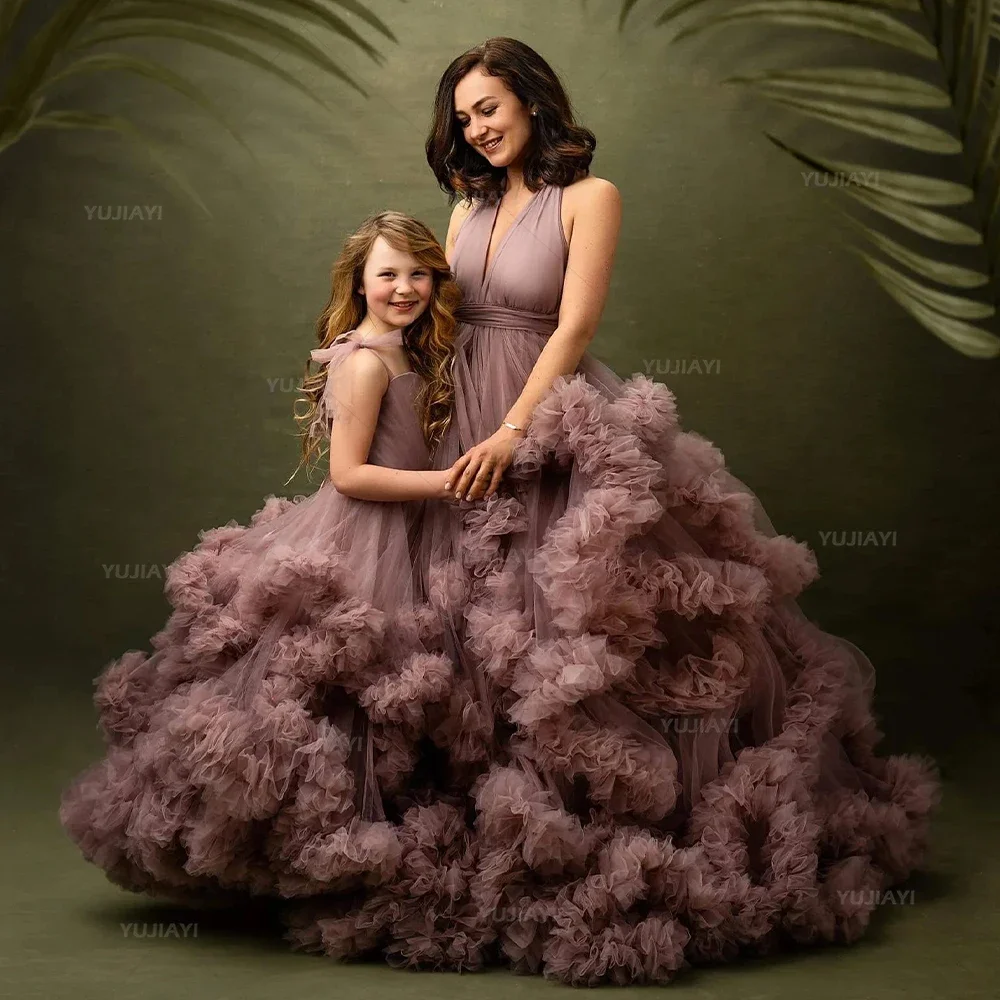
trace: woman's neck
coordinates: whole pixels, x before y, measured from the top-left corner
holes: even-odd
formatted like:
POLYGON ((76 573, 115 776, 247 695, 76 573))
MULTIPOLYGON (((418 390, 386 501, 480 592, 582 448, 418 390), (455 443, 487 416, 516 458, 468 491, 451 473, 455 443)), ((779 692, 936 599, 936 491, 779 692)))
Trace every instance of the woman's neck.
POLYGON ((526 190, 524 182, 523 172, 520 167, 508 166, 506 177, 505 193, 510 195, 514 198, 518 197, 526 190))

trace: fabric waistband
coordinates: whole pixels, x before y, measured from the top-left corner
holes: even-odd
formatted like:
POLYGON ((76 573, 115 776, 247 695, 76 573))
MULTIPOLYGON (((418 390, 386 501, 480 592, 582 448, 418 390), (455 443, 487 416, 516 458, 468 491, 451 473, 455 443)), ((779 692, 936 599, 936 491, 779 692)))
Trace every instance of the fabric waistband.
POLYGON ((483 303, 462 303, 455 312, 455 318, 460 322, 490 327, 499 327, 525 330, 548 336, 555 330, 558 324, 558 313, 538 313, 483 303))

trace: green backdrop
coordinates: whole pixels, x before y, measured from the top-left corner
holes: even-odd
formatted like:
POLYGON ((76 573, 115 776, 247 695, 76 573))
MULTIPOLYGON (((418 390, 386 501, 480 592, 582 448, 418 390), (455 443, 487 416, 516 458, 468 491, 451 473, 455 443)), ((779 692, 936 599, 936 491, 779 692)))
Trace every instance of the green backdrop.
POLYGON ((621 374, 647 372, 672 386, 685 425, 720 445, 733 471, 757 492, 777 528, 814 546, 824 576, 802 599, 807 613, 868 651, 879 673, 879 706, 890 732, 939 752, 984 723, 993 675, 991 553, 996 547, 996 366, 965 359, 922 330, 872 282, 843 244, 837 193, 807 184, 800 165, 771 146, 761 132, 776 119, 740 94, 712 82, 728 50, 673 46, 641 16, 616 33, 617 3, 551 3, 542 22, 533 3, 508 2, 491 9, 452 3, 372 4, 405 44, 373 40, 387 56, 382 68, 320 29, 310 32, 370 92, 369 98, 285 60, 336 107, 332 116, 259 73, 181 42, 133 46, 171 64, 207 90, 246 137, 260 167, 211 119, 165 88, 124 76, 82 77, 65 89, 65 105, 120 113, 170 143, 170 162, 190 180, 214 213, 209 220, 175 190, 139 149, 105 133, 35 132, 0 157, 6 352, 3 404, 10 451, 5 480, 10 512, 4 601, 18 655, 52 659, 65 687, 82 688, 121 649, 143 645, 166 615, 161 570, 206 527, 250 516, 267 493, 311 492, 302 476, 283 487, 297 460, 291 407, 339 243, 369 213, 388 207, 421 217, 444 240, 449 209, 422 156, 435 83, 451 57, 493 33, 520 36, 548 58, 567 85, 578 116, 600 140, 592 170, 620 188, 625 216, 609 301, 592 350, 621 374), (873 531, 878 544, 834 544, 873 531))
MULTIPOLYGON (((127 648, 144 648, 166 618, 162 568, 196 542, 199 529, 249 517, 270 493, 311 492, 302 478, 282 487, 298 461, 291 407, 340 242, 368 214, 389 207, 421 217, 444 240, 450 210, 422 158, 434 85, 451 58, 492 34, 519 36, 547 57, 566 83, 579 117, 600 139, 593 170, 620 188, 625 214, 610 296, 593 351, 621 374, 646 371, 670 384, 684 423, 722 447, 732 471, 756 491, 775 526, 815 548, 823 575, 801 600, 808 615, 865 650, 875 664, 887 749, 931 752, 941 761, 948 783, 931 872, 916 881, 919 908, 879 916, 871 934, 846 957, 838 949, 755 967, 749 993, 779 997, 987 995, 1000 871, 991 861, 997 819, 984 747, 995 725, 996 367, 959 356, 917 326, 870 279, 842 243, 836 193, 807 185, 799 166, 763 138, 765 125, 804 140, 808 131, 713 82, 732 59, 754 53, 739 37, 689 48, 669 47, 647 11, 617 35, 618 0, 461 4, 457 0, 369 1, 402 41, 386 45, 383 68, 318 30, 311 32, 370 91, 368 99, 283 59, 336 106, 328 117, 297 94, 218 56, 177 44, 133 46, 169 63, 208 90, 248 139, 260 167, 210 120, 170 91, 126 77, 81 77, 65 90, 64 105, 120 113, 169 142, 171 160, 213 209, 211 221, 198 213, 134 147, 100 133, 36 133, 0 155, 0 290, 6 350, 3 363, 5 546, 0 604, 6 614, 3 715, 5 911, 0 940, 16 990, 54 997, 110 996, 127 982, 144 997, 219 996, 218 976, 242 995, 369 996, 390 988, 417 996, 548 994, 547 984, 508 977, 403 976, 378 967, 338 968, 288 953, 275 936, 201 916, 199 941, 120 942, 119 923, 193 920, 121 894, 80 858, 54 820, 59 791, 101 749, 90 699, 92 677, 127 648), (873 533, 877 544, 834 544, 873 533)), ((747 990, 745 967, 696 974, 687 981, 705 999, 747 990)))

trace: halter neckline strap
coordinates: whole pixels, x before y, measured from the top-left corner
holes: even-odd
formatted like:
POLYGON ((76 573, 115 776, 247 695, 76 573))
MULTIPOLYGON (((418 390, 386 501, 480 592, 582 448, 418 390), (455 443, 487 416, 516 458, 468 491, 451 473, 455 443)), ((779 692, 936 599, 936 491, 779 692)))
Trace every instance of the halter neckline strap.
POLYGON ((326 364, 326 380, 322 395, 319 399, 315 417, 321 427, 334 420, 337 408, 337 403, 332 375, 345 360, 358 349, 389 346, 401 346, 403 341, 401 328, 385 332, 360 332, 353 328, 337 336, 327 347, 314 349, 310 353, 311 360, 320 364, 326 364))
POLYGON ((313 349, 310 353, 312 360, 318 363, 330 363, 330 371, 334 367, 333 362, 340 362, 356 349, 362 347, 402 346, 402 329, 397 329, 385 332, 363 332, 353 329, 340 334, 325 348, 313 349))

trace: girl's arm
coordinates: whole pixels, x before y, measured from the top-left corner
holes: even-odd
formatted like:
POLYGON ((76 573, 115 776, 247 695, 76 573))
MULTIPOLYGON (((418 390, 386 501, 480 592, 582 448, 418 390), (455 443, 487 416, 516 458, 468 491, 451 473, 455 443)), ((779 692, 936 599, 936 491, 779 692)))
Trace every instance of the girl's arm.
MULTIPOLYGON (((596 331, 606 302, 621 223, 621 198, 615 185, 603 179, 594 178, 581 189, 574 217, 557 327, 548 338, 520 394, 504 419, 521 427, 527 427, 535 407, 548 391, 557 376, 573 374, 596 331)), ((501 425, 489 438, 469 449, 449 470, 455 498, 471 500, 494 493, 512 459, 514 444, 524 434, 501 425)))
POLYGON ((382 400, 390 382, 385 366, 371 349, 358 349, 344 360, 330 377, 333 381, 330 387, 335 399, 335 414, 330 433, 330 478, 337 491, 357 499, 388 502, 445 498, 451 494, 443 488, 447 470, 416 471, 395 469, 367 463, 367 459, 377 424, 382 400))

